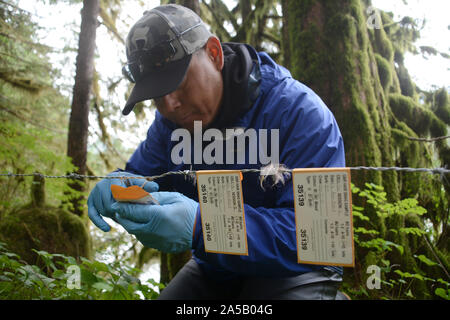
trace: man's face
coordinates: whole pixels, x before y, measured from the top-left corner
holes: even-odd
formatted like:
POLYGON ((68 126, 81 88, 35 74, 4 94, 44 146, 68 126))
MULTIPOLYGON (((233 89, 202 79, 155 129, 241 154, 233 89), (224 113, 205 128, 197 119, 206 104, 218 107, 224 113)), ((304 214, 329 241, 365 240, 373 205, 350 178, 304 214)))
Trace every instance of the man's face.
POLYGON ((202 121, 203 128, 207 127, 215 118, 221 104, 223 89, 223 82, 221 72, 224 57, 220 56, 221 62, 217 62, 217 57, 214 57, 215 51, 211 52, 208 45, 193 55, 187 72, 182 82, 177 90, 161 98, 154 99, 157 108, 161 115, 180 126, 192 132, 194 127, 194 121, 202 121))

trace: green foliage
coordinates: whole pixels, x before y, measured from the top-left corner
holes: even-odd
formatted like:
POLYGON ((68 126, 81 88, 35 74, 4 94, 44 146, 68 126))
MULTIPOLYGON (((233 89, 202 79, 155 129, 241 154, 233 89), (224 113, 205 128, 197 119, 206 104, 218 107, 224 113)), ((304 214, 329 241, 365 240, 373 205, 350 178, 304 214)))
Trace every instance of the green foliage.
MULTIPOLYGON (((59 72, 50 64, 48 56, 52 49, 38 43, 36 33, 39 28, 32 20, 31 14, 17 7, 17 1, 10 0, 0 7, 0 165, 1 171, 17 173, 44 172, 48 174, 59 174, 67 172, 72 172, 74 168, 65 154, 66 146, 66 135, 67 115, 69 111, 69 101, 52 85, 59 72)), ((19 205, 23 205, 28 202, 31 179, 19 179, 3 178, 0 181, 0 215, 19 205)), ((58 205, 63 200, 72 195, 64 193, 65 183, 62 179, 54 179, 46 185, 51 196, 48 200, 50 204, 58 205)))
POLYGON ((255 0, 235 1, 234 7, 230 8, 227 7, 226 1, 220 0, 200 1, 200 15, 205 22, 211 27, 211 31, 219 37, 221 41, 228 42, 244 42, 251 45, 260 51, 263 50, 269 52, 273 58, 278 59, 281 45, 281 13, 278 8, 278 1, 268 0, 255 0))
POLYGON ((355 198, 362 198, 366 200, 364 206, 353 205, 354 229, 354 235, 357 265, 355 270, 351 270, 352 274, 345 273, 344 284, 344 290, 355 299, 449 299, 450 280, 447 267, 450 256, 448 252, 441 252, 427 240, 430 235, 430 231, 420 224, 413 226, 403 223, 397 223, 397 228, 392 228, 397 221, 411 221, 411 216, 420 219, 428 212, 419 205, 416 199, 408 198, 390 203, 386 198, 386 193, 383 187, 370 183, 366 183, 364 191, 352 185, 352 192, 355 198), (375 265, 381 270, 380 287, 372 290, 367 287, 368 276, 366 271, 370 265, 375 265), (383 223, 377 225, 373 219, 369 218, 366 212, 374 212, 383 223), (435 259, 437 252, 440 256, 439 261, 435 259))
POLYGON ((0 243, 0 299, 10 300, 15 299, 67 300, 125 300, 156 299, 159 295, 157 288, 161 290, 164 286, 150 279, 143 284, 137 277, 141 270, 124 266, 119 262, 108 264, 83 258, 78 262, 72 257, 60 254, 51 254, 44 251, 35 251, 44 266, 45 272, 37 266, 25 263, 18 255, 9 251, 4 243, 0 243))

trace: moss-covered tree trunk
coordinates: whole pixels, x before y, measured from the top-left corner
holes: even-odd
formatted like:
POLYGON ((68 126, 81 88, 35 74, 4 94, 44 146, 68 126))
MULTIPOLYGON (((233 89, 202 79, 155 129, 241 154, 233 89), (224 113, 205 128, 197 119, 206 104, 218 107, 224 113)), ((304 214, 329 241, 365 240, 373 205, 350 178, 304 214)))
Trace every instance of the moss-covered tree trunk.
MULTIPOLYGON (((404 47, 391 39, 398 37, 399 28, 388 14, 368 9, 370 1, 349 0, 337 1, 318 0, 302 1, 282 0, 283 12, 283 56, 294 77, 312 88, 324 101, 335 115, 344 139, 347 166, 379 166, 428 167, 432 165, 433 149, 427 145, 410 139, 423 136, 442 136, 446 134, 447 115, 450 110, 445 93, 441 102, 432 104, 430 108, 419 104, 416 88, 403 63, 404 47), (378 20, 378 27, 368 20, 374 18, 378 20)), ((370 220, 366 226, 379 231, 379 237, 402 246, 403 252, 394 249, 384 257, 393 265, 398 265, 402 270, 414 273, 429 272, 420 267, 413 255, 423 254, 439 256, 444 266, 449 265, 444 253, 435 248, 431 250, 430 242, 425 238, 410 237, 398 230, 409 227, 424 229, 424 219, 428 218, 433 222, 445 217, 441 203, 448 203, 446 196, 442 194, 440 181, 430 176, 418 173, 398 174, 394 172, 352 171, 352 180, 358 187, 370 182, 383 185, 387 193, 387 199, 391 202, 406 198, 418 198, 428 211, 425 217, 419 218, 416 214, 382 216, 360 199, 365 213, 370 220)), ((358 247, 356 254, 356 268, 348 271, 349 281, 363 286, 367 277, 366 271, 369 264, 381 264, 380 257, 374 256, 373 251, 358 247)), ((435 155, 445 164, 449 155, 447 144, 439 141, 435 146, 435 155)), ((416 282, 411 286, 418 297, 430 297, 430 292, 423 282, 416 282)))
MULTIPOLYGON (((383 166, 422 167, 431 165, 432 151, 428 146, 408 139, 429 134, 433 136, 444 135, 445 126, 432 111, 420 106, 414 84, 403 64, 403 53, 397 44, 393 43, 385 31, 384 25, 394 25, 387 15, 383 13, 383 21, 377 27, 370 23, 367 8, 371 1, 349 0, 336 1, 320 0, 297 1, 282 0, 283 18, 283 56, 285 64, 291 71, 294 77, 313 89, 324 101, 334 114, 339 125, 344 139, 347 166, 383 166)), ((393 171, 384 172, 374 171, 352 171, 352 182, 364 188, 364 183, 373 183, 384 186, 389 201, 395 201, 405 197, 419 198, 432 209, 437 201, 431 200, 440 188, 431 177, 419 173, 398 175, 393 171)), ((404 270, 415 272, 419 270, 414 255, 428 250, 424 245, 397 231, 410 225, 411 217, 397 216, 383 218, 363 202, 358 204, 365 207, 365 213, 370 219, 370 226, 380 232, 380 237, 400 245, 404 248, 403 255, 394 250, 386 258, 404 270)), ((356 268, 348 271, 356 282, 365 283, 367 266, 380 261, 380 257, 374 257, 370 251, 359 248, 356 254, 356 268)), ((438 146, 440 158, 445 159, 448 148, 438 146)), ((379 12, 371 10, 372 17, 381 20, 379 12)), ((424 286, 416 290, 426 296, 428 292, 424 286)), ((429 212, 430 218, 437 213, 429 212)))
MULTIPOLYGON (((287 23, 285 53, 285 60, 290 62, 290 70, 295 78, 312 88, 324 101, 334 114, 342 131, 346 152, 346 161, 348 166, 393 166, 392 149, 390 142, 389 110, 380 81, 374 54, 369 40, 365 15, 361 3, 357 0, 335 1, 318 0, 314 1, 295 1, 283 0, 283 11, 287 23)), ((379 184, 384 184, 391 199, 398 199, 398 187, 395 181, 395 173, 382 173, 373 171, 352 172, 352 180, 358 184, 369 181, 379 184)))
MULTIPOLYGON (((76 60, 76 71, 72 102, 71 113, 69 123, 68 148, 67 155, 72 158, 73 163, 77 168, 77 173, 82 175, 86 174, 87 144, 89 120, 88 122, 91 89, 93 80, 94 70, 94 57, 96 38, 96 31, 98 24, 97 18, 99 13, 99 0, 84 0, 83 4, 78 52, 76 60)), ((72 200, 73 207, 72 212, 80 216, 83 214, 83 208, 85 202, 83 197, 78 197, 72 200)), ((77 191, 84 191, 84 185, 76 182, 70 183, 70 187, 77 191)))
POLYGON ((55 254, 62 254, 80 259, 82 257, 91 258, 91 240, 87 228, 81 218, 63 209, 46 204, 45 199, 45 180, 40 174, 36 173, 31 186, 31 200, 29 204, 19 207, 4 215, 0 221, 0 241, 7 243, 8 248, 20 256, 25 261, 30 264, 36 264, 48 272, 50 271, 45 264, 33 250, 44 251, 55 254))

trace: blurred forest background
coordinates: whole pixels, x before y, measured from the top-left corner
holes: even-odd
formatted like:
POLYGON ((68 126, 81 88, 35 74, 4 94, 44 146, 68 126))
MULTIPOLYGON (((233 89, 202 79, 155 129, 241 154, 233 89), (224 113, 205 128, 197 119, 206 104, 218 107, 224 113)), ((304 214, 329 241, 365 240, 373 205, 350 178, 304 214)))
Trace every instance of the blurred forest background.
MULTIPOLYGON (((161 3, 178 3, 195 10, 222 41, 245 42, 260 50, 268 52, 278 63, 288 68, 295 78, 312 88, 325 102, 334 114, 344 137, 347 166, 446 168, 450 162, 450 147, 447 140, 450 117, 449 86, 420 88, 413 80, 405 64, 405 56, 411 54, 427 58, 439 56, 448 62, 449 53, 431 46, 417 44, 427 20, 377 10, 369 0, 197 0, 157 1, 85 0, 40 0, 38 12, 31 12, 24 0, 0 0, 0 173, 60 175, 71 173, 102 176, 118 168, 122 168, 153 120, 154 109, 150 101, 138 104, 129 117, 121 117, 121 108, 132 87, 122 76, 120 70, 125 61, 124 39, 130 27, 145 10, 161 3), (46 36, 51 33, 43 17, 68 20, 63 29, 58 31, 62 45, 56 47, 46 44, 46 36), (70 9, 71 17, 58 16, 60 8, 70 9), (104 46, 109 50, 107 55, 98 54, 104 46)), ((153 299, 189 257, 189 252, 178 255, 166 255, 143 246, 119 227, 103 234, 88 221, 86 203, 87 195, 98 179, 44 179, 37 175, 28 177, 0 176, 0 298, 134 299, 153 299), (75 263, 81 268, 81 285, 75 289, 67 287, 68 275, 64 269, 75 263)), ((345 268, 342 290, 353 299, 450 299, 449 176, 417 172, 375 171, 352 171, 356 262, 355 268, 345 268), (377 266, 382 272, 375 278, 370 266, 377 266)))

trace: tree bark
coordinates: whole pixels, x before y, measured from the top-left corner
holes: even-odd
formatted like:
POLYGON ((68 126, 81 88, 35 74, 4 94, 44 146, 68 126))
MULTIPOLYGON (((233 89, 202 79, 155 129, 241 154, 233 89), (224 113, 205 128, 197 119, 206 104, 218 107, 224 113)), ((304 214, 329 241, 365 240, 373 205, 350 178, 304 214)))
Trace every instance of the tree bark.
MULTIPOLYGON (((75 173, 82 174, 86 174, 87 145, 89 121, 88 121, 90 97, 94 68, 94 57, 96 38, 96 31, 98 24, 97 19, 99 12, 99 0, 84 0, 83 3, 81 26, 79 37, 79 43, 78 52, 76 60, 76 71, 75 80, 69 125, 68 144, 68 156, 72 158, 72 162, 77 168, 75 173)), ((74 213, 80 216, 83 214, 83 198, 79 197, 72 200, 74 213)), ((78 191, 84 191, 84 186, 76 182, 70 183, 70 187, 78 191)))
POLYGON ((289 13, 288 8, 289 4, 289 0, 281 0, 282 11, 283 21, 282 28, 281 33, 282 31, 281 37, 282 35, 281 43, 282 43, 281 47, 282 53, 282 64, 288 69, 292 68, 291 67, 290 55, 291 51, 289 37, 289 13))
MULTIPOLYGON (((284 58, 289 62, 293 76, 314 90, 324 101, 334 114, 339 125, 345 142, 347 166, 365 165, 370 166, 393 165, 392 148, 390 141, 389 108, 379 78, 373 51, 369 40, 363 6, 359 0, 333 1, 318 0, 312 1, 295 1, 283 0, 283 13, 290 13, 284 18, 287 23, 284 39, 284 58)), ((399 194, 394 172, 386 173, 362 171, 352 174, 352 181, 361 183, 369 181, 379 184, 384 184, 390 197, 397 200, 399 194)))

